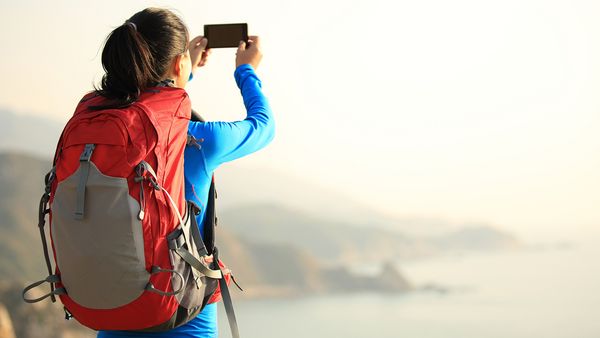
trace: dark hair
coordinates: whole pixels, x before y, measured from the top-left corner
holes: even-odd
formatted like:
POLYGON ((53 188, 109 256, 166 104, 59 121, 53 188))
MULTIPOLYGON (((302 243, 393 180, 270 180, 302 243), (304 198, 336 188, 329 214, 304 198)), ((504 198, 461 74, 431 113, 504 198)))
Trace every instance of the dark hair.
POLYGON ((188 48, 189 34, 187 28, 180 17, 167 9, 150 7, 135 14, 123 24, 112 31, 106 39, 102 54, 102 63, 105 73, 102 78, 100 88, 94 87, 96 93, 109 99, 110 103, 100 106, 93 106, 89 108, 96 110, 129 106, 138 99, 142 91, 147 88, 156 85, 167 73, 171 62, 175 56, 186 52, 188 48))

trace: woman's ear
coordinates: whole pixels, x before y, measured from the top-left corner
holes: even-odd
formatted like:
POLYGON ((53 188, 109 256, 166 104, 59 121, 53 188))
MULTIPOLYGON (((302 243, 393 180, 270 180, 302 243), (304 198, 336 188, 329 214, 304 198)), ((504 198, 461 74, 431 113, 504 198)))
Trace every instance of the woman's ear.
POLYGON ((182 73, 185 67, 184 62, 184 55, 180 54, 181 55, 176 56, 173 63, 173 68, 174 74, 178 76, 179 78, 182 74, 180 73, 182 73))
POLYGON ((174 57, 171 66, 170 72, 170 76, 175 82, 175 86, 182 88, 185 86, 189 79, 190 66, 187 64, 190 62, 189 55, 181 54, 174 57))

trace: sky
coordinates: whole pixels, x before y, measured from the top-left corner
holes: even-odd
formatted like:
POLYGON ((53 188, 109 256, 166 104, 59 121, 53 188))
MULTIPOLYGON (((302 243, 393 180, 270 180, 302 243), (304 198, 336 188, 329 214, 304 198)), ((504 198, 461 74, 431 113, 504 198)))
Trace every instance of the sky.
MULTIPOLYGON (((184 19, 193 36, 202 35, 203 24, 248 22, 250 34, 262 36, 264 57, 258 72, 277 119, 276 140, 264 150, 238 161, 242 167, 267 168, 307 179, 392 215, 437 217, 455 221, 487 222, 519 234, 549 235, 558 238, 600 229, 600 57, 600 2, 577 0, 532 0, 316 1, 114 1, 91 2, 73 1, 43 2, 3 0, 0 4, 0 36, 3 48, 0 57, 0 106, 22 114, 33 114, 66 122, 80 97, 103 76, 100 60, 102 45, 108 33, 136 12, 150 6, 169 7, 184 19)), ((234 49, 215 50, 208 63, 187 87, 195 109, 211 120, 234 120, 244 118, 243 104, 233 79, 234 49)))

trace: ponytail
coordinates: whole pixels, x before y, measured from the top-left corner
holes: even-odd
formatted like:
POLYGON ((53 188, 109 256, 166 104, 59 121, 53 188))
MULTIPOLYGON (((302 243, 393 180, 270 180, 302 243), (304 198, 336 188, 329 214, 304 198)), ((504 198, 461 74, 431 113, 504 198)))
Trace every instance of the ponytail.
POLYGON ((107 38, 102 54, 102 63, 105 73, 102 78, 100 88, 93 87, 97 93, 109 99, 109 104, 89 107, 94 110, 125 107, 134 103, 145 89, 158 83, 167 72, 173 58, 187 50, 188 38, 187 29, 180 18, 168 10, 156 8, 147 8, 133 16, 122 25, 114 29, 107 38))

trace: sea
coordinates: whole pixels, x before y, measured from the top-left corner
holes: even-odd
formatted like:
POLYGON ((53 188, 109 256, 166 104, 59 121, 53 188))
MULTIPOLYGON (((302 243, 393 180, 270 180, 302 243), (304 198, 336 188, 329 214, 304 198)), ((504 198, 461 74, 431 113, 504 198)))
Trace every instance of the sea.
MULTIPOLYGON (((401 294, 378 293, 338 294, 291 299, 251 300, 234 302, 241 334, 245 338, 293 338, 324 337, 365 338, 369 337, 388 338, 600 338, 600 237, 591 237, 579 241, 526 245, 522 249, 480 253, 454 253, 417 261, 398 262, 398 268, 417 286, 432 284, 440 287, 401 294)), ((224 312, 220 304, 219 323, 220 337, 231 337, 224 312)))

